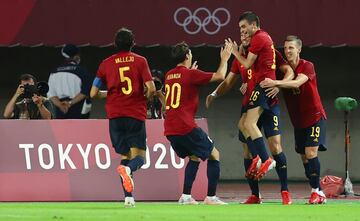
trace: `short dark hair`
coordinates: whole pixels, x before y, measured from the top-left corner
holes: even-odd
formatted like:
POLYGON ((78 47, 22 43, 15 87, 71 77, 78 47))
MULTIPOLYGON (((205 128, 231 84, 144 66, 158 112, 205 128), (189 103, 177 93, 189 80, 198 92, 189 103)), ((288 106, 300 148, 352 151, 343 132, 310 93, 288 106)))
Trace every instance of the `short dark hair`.
POLYGON ((171 53, 171 57, 176 64, 182 63, 186 58, 186 54, 188 54, 190 50, 188 45, 184 42, 182 42, 177 44, 172 48, 171 53))
POLYGON ((21 81, 27 81, 31 79, 33 80, 36 85, 37 81, 35 77, 33 75, 29 74, 23 74, 19 77, 19 81, 21 84, 21 81))
POLYGON ((164 82, 164 75, 163 71, 156 69, 152 69, 151 72, 152 76, 161 80, 161 82, 164 82))
POLYGON ((130 51, 134 45, 134 35, 131 30, 128 29, 123 27, 124 28, 119 29, 115 35, 115 44, 116 48, 120 51, 130 51))
POLYGON ((66 59, 72 58, 76 55, 79 55, 80 51, 80 50, 76 45, 72 44, 67 44, 62 48, 61 53, 66 59))
POLYGON ((258 16, 254 13, 250 11, 246 11, 248 12, 244 12, 239 18, 238 22, 243 21, 241 20, 245 20, 249 22, 249 23, 256 22, 256 26, 259 27, 260 27, 260 20, 258 16))
POLYGON ((295 41, 301 48, 302 46, 302 40, 298 37, 294 35, 288 35, 285 40, 286 41, 295 41))

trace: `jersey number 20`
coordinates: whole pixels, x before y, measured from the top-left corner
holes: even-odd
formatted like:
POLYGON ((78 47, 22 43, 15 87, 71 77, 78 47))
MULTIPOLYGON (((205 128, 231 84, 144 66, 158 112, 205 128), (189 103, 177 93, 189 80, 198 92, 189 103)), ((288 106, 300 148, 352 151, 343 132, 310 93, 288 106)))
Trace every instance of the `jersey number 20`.
POLYGON ((167 84, 165 84, 166 100, 166 104, 167 104, 168 104, 168 100, 169 96, 172 98, 171 99, 168 105, 166 105, 166 111, 170 109, 170 107, 176 109, 174 108, 178 108, 180 104, 181 89, 181 85, 178 83, 174 83, 171 87, 167 84), (172 95, 170 96, 170 93, 172 95))

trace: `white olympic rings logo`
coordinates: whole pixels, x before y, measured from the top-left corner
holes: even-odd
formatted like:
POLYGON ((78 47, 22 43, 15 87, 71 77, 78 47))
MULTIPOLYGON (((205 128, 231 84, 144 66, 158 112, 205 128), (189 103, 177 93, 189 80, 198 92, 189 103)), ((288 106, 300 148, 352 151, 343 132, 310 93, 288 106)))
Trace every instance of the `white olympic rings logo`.
POLYGON ((206 33, 210 35, 214 35, 220 31, 221 27, 226 26, 230 21, 230 12, 225 8, 217 8, 212 14, 207 8, 203 7, 196 9, 193 14, 189 9, 185 7, 181 7, 176 10, 174 14, 174 20, 176 24, 184 28, 184 31, 189 34, 193 35, 198 33, 202 30, 206 33), (183 11, 187 13, 188 15, 182 22, 178 20, 178 14, 183 11), (218 12, 222 12, 226 14, 226 20, 224 21, 220 21, 220 19, 216 16, 218 12), (203 21, 202 22, 198 15, 199 12, 205 12, 207 15, 203 21), (189 30, 189 29, 188 25, 192 22, 194 22, 197 26, 198 27, 194 30, 189 30), (211 21, 216 27, 216 29, 212 31, 208 30, 207 26, 210 24, 211 21))

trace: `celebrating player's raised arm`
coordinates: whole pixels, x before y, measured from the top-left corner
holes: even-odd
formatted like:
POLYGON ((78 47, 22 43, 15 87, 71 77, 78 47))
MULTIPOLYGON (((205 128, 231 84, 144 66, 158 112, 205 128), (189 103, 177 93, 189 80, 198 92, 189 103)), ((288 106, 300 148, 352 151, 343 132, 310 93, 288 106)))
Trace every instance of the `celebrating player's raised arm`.
POLYGON ((224 48, 221 48, 220 54, 220 58, 221 58, 219 66, 217 70, 213 75, 210 81, 210 82, 221 81, 225 79, 226 71, 227 73, 227 68, 228 64, 227 64, 232 52, 232 48, 231 44, 225 43, 225 44, 224 48))
POLYGON ((183 193, 178 202, 181 204, 199 204, 191 195, 192 185, 196 177, 197 171, 199 167, 200 160, 207 160, 208 188, 207 196, 204 200, 204 204, 217 205, 222 205, 227 204, 216 196, 217 183, 220 175, 220 154, 213 142, 203 130, 197 126, 194 118, 198 107, 199 99, 199 89, 202 85, 206 85, 211 81, 224 80, 227 67, 227 62, 231 54, 231 48, 228 44, 220 51, 221 61, 217 73, 196 70, 196 64, 192 62, 192 54, 190 48, 185 42, 177 43, 172 49, 171 56, 177 65, 166 73, 165 78, 165 98, 166 117, 164 123, 164 134, 170 142, 173 149, 179 158, 189 158, 185 172, 185 178, 183 186, 183 193))
POLYGON ((226 41, 225 39, 226 42, 232 46, 232 53, 236 58, 244 67, 244 68, 248 69, 253 65, 257 58, 257 55, 252 53, 253 52, 249 52, 246 58, 243 55, 242 57, 242 52, 243 50, 242 45, 238 46, 236 42, 231 40, 229 37, 226 41))
POLYGON ((209 108, 214 99, 227 93, 233 86, 239 78, 240 76, 235 74, 231 72, 229 72, 224 81, 219 84, 215 91, 208 95, 206 99, 206 108, 209 108))

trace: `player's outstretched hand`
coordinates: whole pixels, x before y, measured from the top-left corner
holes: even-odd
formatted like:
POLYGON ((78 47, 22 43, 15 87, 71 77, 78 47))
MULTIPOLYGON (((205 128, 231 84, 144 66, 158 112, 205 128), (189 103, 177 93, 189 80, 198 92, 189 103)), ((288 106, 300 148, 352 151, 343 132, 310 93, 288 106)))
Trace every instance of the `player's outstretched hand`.
POLYGON ((280 91, 278 87, 271 87, 266 89, 265 88, 266 95, 271 98, 275 98, 276 96, 279 92, 280 91))
POLYGON ((198 69, 197 61, 194 61, 191 67, 191 69, 198 69))
POLYGON ((228 61, 228 60, 230 57, 232 53, 232 49, 233 51, 232 45, 226 42, 225 41, 225 45, 222 49, 221 47, 220 55, 221 59, 227 61, 228 61))
POLYGON ((262 88, 266 88, 273 87, 277 86, 275 81, 269 78, 265 78, 261 83, 260 81, 260 85, 262 88))
POLYGON ((225 40, 225 44, 229 44, 232 48, 232 54, 236 55, 237 54, 239 53, 239 47, 237 43, 230 38, 226 39, 225 40))
POLYGON ((209 108, 212 102, 215 100, 216 96, 212 95, 214 94, 209 94, 206 98, 206 105, 205 103, 206 108, 209 108))
POLYGON ((247 83, 243 83, 240 88, 240 91, 244 96, 247 90, 247 83))

